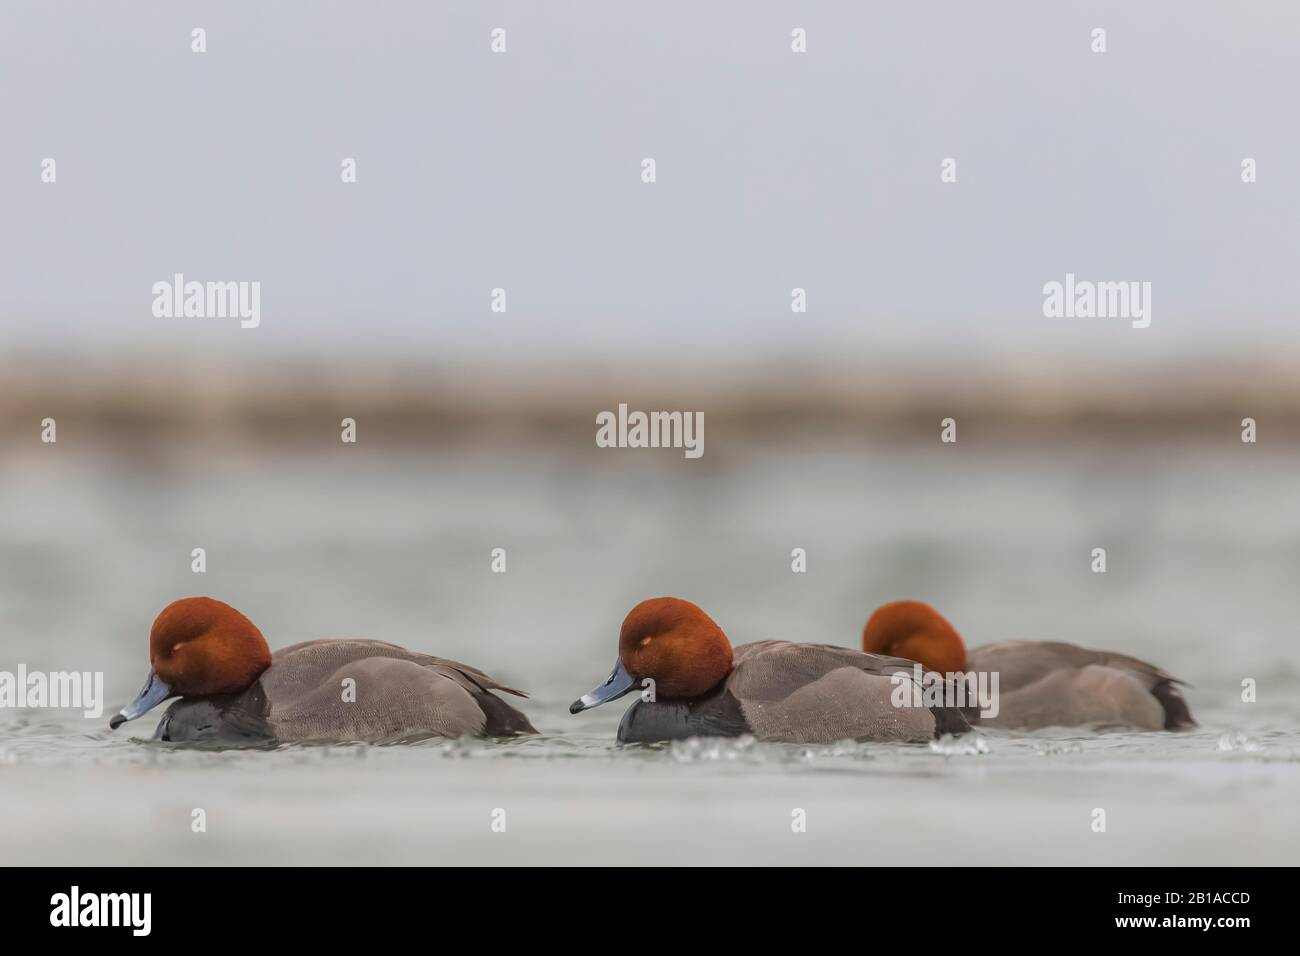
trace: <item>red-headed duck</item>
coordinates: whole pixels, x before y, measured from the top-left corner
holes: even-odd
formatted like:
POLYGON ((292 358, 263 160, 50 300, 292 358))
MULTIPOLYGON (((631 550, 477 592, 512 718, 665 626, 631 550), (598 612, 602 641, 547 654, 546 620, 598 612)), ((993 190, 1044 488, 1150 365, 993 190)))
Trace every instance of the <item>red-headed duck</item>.
POLYGON ((826 743, 842 740, 927 740, 943 733, 970 730, 964 715, 954 707, 896 706, 891 695, 898 684, 889 675, 910 673, 911 662, 835 646, 764 641, 732 647, 725 633, 701 608, 685 600, 663 596, 641 602, 626 616, 620 633, 618 659, 609 678, 569 707, 574 714, 639 690, 642 697, 625 712, 618 731, 619 743, 660 741, 698 736, 737 736, 750 733, 761 740, 800 743, 826 743))
POLYGON ((536 733, 526 716, 493 694, 492 690, 527 696, 466 665, 370 640, 319 640, 296 644, 272 653, 259 629, 234 607, 207 597, 191 597, 172 602, 155 618, 150 637, 151 670, 140 694, 109 721, 111 728, 138 717, 169 698, 180 697, 165 713, 153 737, 159 740, 197 742, 373 741, 436 736, 501 737, 536 733))
POLYGON ((863 647, 866 652, 895 655, 917 662, 926 670, 942 674, 969 673, 998 675, 998 704, 996 716, 980 718, 979 724, 1009 729, 1103 725, 1148 730, 1184 730, 1197 726, 1178 687, 1184 683, 1149 663, 1121 654, 1054 642, 1006 641, 967 650, 956 629, 931 606, 920 601, 900 600, 881 605, 871 616, 864 627, 863 647))

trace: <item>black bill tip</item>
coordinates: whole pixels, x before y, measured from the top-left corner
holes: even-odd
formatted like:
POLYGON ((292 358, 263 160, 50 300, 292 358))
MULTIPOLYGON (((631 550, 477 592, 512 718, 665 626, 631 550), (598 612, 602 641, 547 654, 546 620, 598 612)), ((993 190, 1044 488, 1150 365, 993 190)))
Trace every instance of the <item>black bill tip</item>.
POLYGON ((109 723, 110 729, 115 729, 127 721, 127 717, 119 713, 111 717, 109 723))
POLYGON ((586 709, 581 699, 575 701, 570 705, 569 710, 570 714, 576 714, 586 709))

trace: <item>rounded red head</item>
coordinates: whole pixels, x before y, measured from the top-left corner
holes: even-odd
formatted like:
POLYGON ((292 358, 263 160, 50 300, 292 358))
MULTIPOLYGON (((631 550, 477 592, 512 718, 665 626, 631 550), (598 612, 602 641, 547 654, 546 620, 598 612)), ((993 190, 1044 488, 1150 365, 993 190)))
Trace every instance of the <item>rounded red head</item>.
POLYGON ((886 603, 875 610, 865 625, 863 635, 863 651, 905 658, 917 662, 928 670, 943 673, 965 672, 966 666, 966 650, 960 637, 950 623, 928 604, 910 599, 886 603))
POLYGON ((126 721, 137 718, 171 697, 203 696, 241 692, 251 686, 271 664, 271 652, 262 634, 250 620, 231 606, 207 597, 191 597, 178 600, 166 606, 154 621, 150 636, 150 670, 144 686, 135 699, 110 719, 110 727, 115 728, 126 721))
POLYGON ((731 671, 733 660, 731 645, 722 629, 697 605, 677 598, 661 597, 643 601, 634 607, 625 618, 620 632, 618 660, 612 673, 606 681, 571 705, 570 712, 576 713, 615 699, 641 686, 646 678, 653 679, 656 698, 693 698, 704 694, 724 680, 731 671))
POLYGON ((619 642, 619 660, 635 680, 654 678, 657 696, 671 698, 691 698, 705 693, 727 677, 732 667, 732 648, 724 632, 699 606, 670 596, 642 601, 629 612, 622 625, 619 642))
POLYGON ((243 614, 228 604, 208 597, 189 597, 172 602, 160 612, 153 624, 150 637, 150 657, 154 673, 178 696, 194 696, 239 692, 250 686, 271 664, 271 651, 260 630, 243 614))

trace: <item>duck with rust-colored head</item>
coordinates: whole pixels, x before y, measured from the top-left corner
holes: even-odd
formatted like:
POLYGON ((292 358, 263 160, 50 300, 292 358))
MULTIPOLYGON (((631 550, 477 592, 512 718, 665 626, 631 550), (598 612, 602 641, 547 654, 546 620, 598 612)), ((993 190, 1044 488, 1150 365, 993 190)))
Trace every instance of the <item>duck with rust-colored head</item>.
POLYGON ((311 741, 370 741, 459 736, 501 737, 537 733, 524 715, 492 693, 497 690, 526 698, 524 692, 505 686, 475 668, 374 640, 319 640, 296 644, 272 653, 259 629, 237 609, 208 597, 191 597, 172 602, 155 619, 150 636, 151 671, 140 694, 109 721, 111 728, 138 717, 169 698, 180 697, 165 713, 153 737, 168 741, 236 743, 311 741))
POLYGON ((639 690, 642 696, 625 712, 617 734, 620 743, 661 741, 699 736, 736 736, 751 734, 762 740, 799 743, 826 743, 842 740, 928 740, 942 733, 969 730, 969 724, 956 708, 895 705, 896 689, 899 680, 911 680, 912 662, 834 646, 763 640, 733 648, 720 626, 696 604, 670 596, 641 601, 627 616, 621 628, 617 663, 606 681, 570 705, 575 714, 639 690))
POLYGON ((1022 730, 1050 727, 1107 726, 1157 731, 1191 729, 1197 726, 1179 688, 1184 683, 1154 665, 1119 653, 1087 649, 1064 642, 1008 641, 981 646, 968 651, 954 627, 928 603, 903 599, 882 605, 870 616, 863 633, 863 651, 905 657, 920 664, 925 670, 945 674, 972 672, 998 674, 998 714, 978 719, 981 725, 1022 730))

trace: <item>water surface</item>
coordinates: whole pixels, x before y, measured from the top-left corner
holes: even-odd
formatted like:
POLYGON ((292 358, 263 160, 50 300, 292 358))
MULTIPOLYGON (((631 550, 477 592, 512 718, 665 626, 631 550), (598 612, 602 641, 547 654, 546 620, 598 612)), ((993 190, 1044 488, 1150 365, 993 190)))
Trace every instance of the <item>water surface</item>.
POLYGON ((1290 863, 1300 845, 1300 673, 1296 660, 1300 512, 1293 481, 1300 459, 1239 448, 988 450, 808 447, 718 449, 697 464, 623 453, 482 450, 418 456, 353 450, 307 458, 254 451, 173 459, 77 455, 62 439, 56 450, 0 462, 0 668, 104 670, 109 707, 100 721, 62 710, 0 711, 0 855, 5 863, 916 863, 1290 863), (854 644, 869 610, 889 597, 920 597, 939 605, 972 644, 1003 638, 1058 639, 1132 652, 1183 676, 1200 731, 1182 734, 989 733, 927 745, 844 744, 810 747, 713 740, 622 750, 612 743, 623 701, 574 718, 566 705, 609 673, 621 617, 640 598, 671 593, 703 604, 737 643, 768 638, 854 644), (372 637, 466 661, 532 693, 524 708, 542 732, 538 739, 204 751, 150 744, 150 716, 110 733, 106 717, 139 689, 152 617, 171 598, 200 592, 227 600, 255 619, 274 648, 317 637, 372 637), (1091 548, 1107 547, 1108 573, 1091 573, 1091 548), (208 573, 190 572, 190 550, 207 548, 208 573), (808 573, 790 573, 793 547, 808 550, 808 573), (494 547, 507 549, 507 573, 489 571, 494 547), (193 809, 206 811, 207 832, 191 832, 193 809), (1240 700, 1246 678, 1258 682, 1257 702, 1240 700), (794 810, 807 812, 807 833, 791 832, 794 810), (1091 830, 1094 809, 1106 810, 1106 833, 1091 830), (493 832, 494 811, 505 810, 506 832, 493 832))

